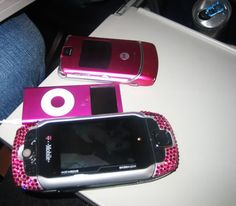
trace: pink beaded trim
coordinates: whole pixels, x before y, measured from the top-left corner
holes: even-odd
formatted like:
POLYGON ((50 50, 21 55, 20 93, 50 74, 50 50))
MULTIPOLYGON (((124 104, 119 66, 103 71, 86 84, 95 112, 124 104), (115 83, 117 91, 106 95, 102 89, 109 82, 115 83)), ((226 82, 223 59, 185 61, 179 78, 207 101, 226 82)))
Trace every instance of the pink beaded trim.
POLYGON ((17 186, 19 186, 24 189, 34 191, 38 191, 43 189, 39 183, 36 177, 30 177, 25 174, 24 165, 23 167, 23 162, 18 156, 18 151, 20 147, 20 146, 24 144, 24 140, 27 133, 32 125, 25 125, 17 130, 15 139, 13 144, 12 155, 12 170, 13 178, 17 186))
POLYGON ((161 115, 156 113, 148 112, 144 111, 143 113, 146 115, 151 117, 155 119, 158 124, 159 128, 162 130, 166 130, 171 134, 173 142, 174 143, 172 147, 165 148, 165 158, 163 162, 156 164, 156 170, 153 176, 157 178, 163 176, 164 176, 176 170, 178 166, 179 160, 179 156, 178 147, 174 133, 169 123, 165 117, 161 115))
MULTIPOLYGON (((13 178, 17 186, 19 186, 24 189, 28 190, 35 191, 43 190, 36 177, 30 177, 26 175, 24 170, 23 161, 18 158, 18 151, 20 146, 23 145, 26 134, 33 125, 28 124, 18 129, 16 135, 13 146, 12 155, 12 170, 13 178)), ((153 177, 157 178, 163 176, 164 176, 176 170, 178 166, 179 158, 178 146, 176 140, 174 133, 169 123, 164 116, 163 116, 159 114, 145 111, 141 113, 143 113, 147 116, 149 116, 155 119, 158 124, 159 128, 163 130, 167 130, 172 136, 174 144, 173 146, 165 149, 166 154, 163 162, 156 164, 156 169, 154 174, 153 177)))

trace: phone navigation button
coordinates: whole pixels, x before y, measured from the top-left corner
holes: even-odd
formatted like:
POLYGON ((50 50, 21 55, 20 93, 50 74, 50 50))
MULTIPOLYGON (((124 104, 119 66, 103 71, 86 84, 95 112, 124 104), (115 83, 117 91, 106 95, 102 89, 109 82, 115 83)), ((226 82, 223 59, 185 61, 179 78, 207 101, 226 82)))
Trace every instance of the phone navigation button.
POLYGON ((124 61, 128 60, 130 57, 129 53, 125 52, 121 52, 123 53, 120 53, 120 59, 124 61))
POLYGON ((22 153, 23 157, 27 158, 31 156, 31 152, 32 153, 30 149, 26 148, 28 149, 24 149, 22 153))

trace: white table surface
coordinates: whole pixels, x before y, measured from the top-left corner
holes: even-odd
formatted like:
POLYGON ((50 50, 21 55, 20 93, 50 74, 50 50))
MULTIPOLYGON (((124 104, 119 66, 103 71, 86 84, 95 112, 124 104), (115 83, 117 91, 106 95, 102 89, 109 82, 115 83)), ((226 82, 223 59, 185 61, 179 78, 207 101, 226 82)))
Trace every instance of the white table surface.
MULTIPOLYGON (((169 120, 174 130, 179 145, 180 161, 177 171, 166 177, 151 183, 86 190, 82 191, 83 195, 100 205, 116 206, 127 205, 179 205, 184 206, 223 205, 232 206, 236 204, 236 137, 235 133, 236 129, 235 122, 236 112, 235 108, 236 100, 236 51, 230 47, 162 17, 141 9, 130 8, 123 16, 110 15, 92 34, 92 36, 115 38, 134 39, 152 42, 156 45, 159 57, 159 71, 157 81, 153 87, 133 87, 126 85, 121 85, 121 92, 124 111, 135 111, 146 110, 161 113, 169 120)), ((73 80, 64 80, 59 78, 56 70, 43 82, 42 86, 55 85, 69 85, 88 82, 73 80)), ((0 128, 0 137, 11 145, 18 125, 3 124, 0 128)), ((8 118, 21 118, 22 104, 8 118)))
POLYGON ((0 22, 4 20, 13 14, 17 12, 31 3, 35 1, 36 0, 0 0, 0 22))

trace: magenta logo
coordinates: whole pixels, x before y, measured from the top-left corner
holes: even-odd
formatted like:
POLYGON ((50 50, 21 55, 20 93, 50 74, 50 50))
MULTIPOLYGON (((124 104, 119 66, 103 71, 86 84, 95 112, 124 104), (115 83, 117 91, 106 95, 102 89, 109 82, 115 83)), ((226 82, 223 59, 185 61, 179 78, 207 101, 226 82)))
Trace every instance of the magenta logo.
POLYGON ((125 61, 129 59, 130 55, 126 52, 122 52, 121 54, 120 52, 120 58, 125 61))

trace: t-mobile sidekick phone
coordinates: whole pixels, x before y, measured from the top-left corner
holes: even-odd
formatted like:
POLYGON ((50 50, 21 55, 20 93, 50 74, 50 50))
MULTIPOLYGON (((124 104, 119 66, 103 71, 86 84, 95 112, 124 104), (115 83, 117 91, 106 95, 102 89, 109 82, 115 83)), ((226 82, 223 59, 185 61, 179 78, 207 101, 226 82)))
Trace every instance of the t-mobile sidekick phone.
POLYGON ((98 80, 123 83, 134 85, 147 86, 154 84, 157 75, 158 67, 158 58, 156 49, 153 44, 146 42, 130 40, 112 39, 88 37, 82 37, 69 35, 67 38, 61 53, 60 59, 59 74, 65 77, 73 77, 83 79, 98 80))
POLYGON ((33 126, 29 125, 20 128, 17 132, 13 147, 12 156, 12 167, 13 177, 17 185, 27 190, 38 191, 65 191, 69 189, 79 189, 93 187, 142 182, 159 178, 164 176, 176 170, 178 163, 178 150, 176 140, 172 129, 170 125, 164 117, 158 114, 149 112, 142 112, 138 113, 118 113, 68 119, 58 119, 42 121, 33 126))

